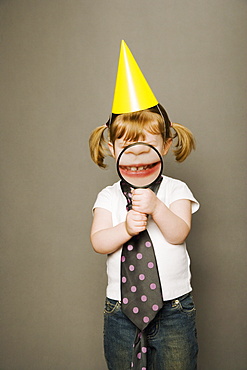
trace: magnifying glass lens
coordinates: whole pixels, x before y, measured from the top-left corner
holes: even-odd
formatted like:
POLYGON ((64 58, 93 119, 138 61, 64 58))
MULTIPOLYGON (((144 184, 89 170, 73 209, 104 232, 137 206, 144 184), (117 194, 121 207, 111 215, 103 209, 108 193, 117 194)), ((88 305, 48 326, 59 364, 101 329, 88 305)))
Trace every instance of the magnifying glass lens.
POLYGON ((148 144, 139 142, 128 146, 121 152, 118 158, 117 165, 117 170, 120 178, 135 188, 143 188, 148 187, 161 175, 163 167, 162 157, 156 148, 148 144))

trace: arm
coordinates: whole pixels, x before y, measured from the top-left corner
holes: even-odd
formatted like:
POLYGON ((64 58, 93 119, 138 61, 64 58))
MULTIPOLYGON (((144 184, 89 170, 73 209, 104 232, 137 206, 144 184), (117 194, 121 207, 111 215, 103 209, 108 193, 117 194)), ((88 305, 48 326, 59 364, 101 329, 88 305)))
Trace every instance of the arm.
POLYGON ((176 201, 171 204, 169 208, 161 201, 158 199, 157 205, 155 210, 152 216, 154 220, 160 229, 162 233, 168 242, 172 244, 182 244, 186 239, 189 234, 191 227, 191 201, 185 199, 176 201))
POLYGON ((168 242, 172 244, 182 244, 185 240, 190 232, 191 226, 191 201, 186 199, 177 200, 171 204, 169 208, 160 200, 157 197, 150 189, 136 189, 134 192, 132 201, 133 203, 133 209, 140 212, 145 212, 151 215, 154 221, 157 225, 161 231, 163 235, 168 242))
POLYGON ((93 247, 96 252, 103 254, 109 254, 114 252, 120 248, 124 243, 131 239, 132 236, 137 234, 142 231, 146 228, 147 220, 146 214, 139 213, 133 210, 129 211, 126 218, 126 221, 119 224, 113 227, 112 220, 112 216, 111 212, 103 208, 96 208, 94 211, 94 216, 91 231, 91 242, 93 247))

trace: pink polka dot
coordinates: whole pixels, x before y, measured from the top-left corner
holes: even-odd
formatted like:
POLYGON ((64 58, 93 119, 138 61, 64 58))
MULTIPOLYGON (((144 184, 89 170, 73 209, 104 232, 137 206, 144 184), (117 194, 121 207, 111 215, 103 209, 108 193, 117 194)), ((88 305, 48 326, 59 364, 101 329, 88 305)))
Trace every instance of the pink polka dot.
POLYGON ((130 251, 134 250, 133 249, 133 245, 128 245, 127 249, 130 251))
POLYGON ((127 298, 123 298, 123 303, 126 304, 128 303, 128 299, 127 298))
POLYGON ((122 283, 126 283, 127 280, 126 277, 123 276, 122 279, 122 283))
POLYGON ((142 351, 143 353, 147 353, 147 347, 142 347, 142 351))
POLYGON ((135 293, 137 289, 136 286, 131 286, 131 290, 134 294, 135 293))
POLYGON ((132 361, 131 363, 131 368, 133 368, 134 367, 134 363, 132 361))
POLYGON ((147 296, 146 295, 142 295, 141 298, 142 302, 146 302, 147 300, 147 296))
POLYGON ((159 310, 159 306, 155 304, 152 306, 153 311, 158 311, 159 310))
POLYGON ((125 262, 126 259, 125 256, 122 256, 121 258, 121 262, 125 262))
POLYGON ((150 319, 148 318, 150 317, 145 316, 144 318, 143 316, 143 321, 144 323, 148 323, 150 319))
POLYGON ((155 283, 151 283, 150 285, 150 289, 153 290, 157 289, 156 288, 156 284, 155 283))
POLYGON ((140 259, 139 260, 143 258, 141 257, 143 257, 141 253, 138 253, 136 257, 138 258, 136 259, 140 259))
POLYGON ((153 262, 149 262, 148 264, 148 268, 150 268, 150 269, 154 267, 154 263, 153 262))
POLYGON ((137 358, 140 359, 141 359, 141 353, 140 351, 137 355, 137 358))
POLYGON ((146 247, 151 247, 151 244, 148 240, 145 244, 146 247))
POLYGON ((139 277, 139 279, 143 281, 145 279, 145 275, 144 274, 140 274, 139 277))
POLYGON ((139 308, 138 307, 134 307, 133 309, 133 313, 137 314, 139 312, 139 308))
POLYGON ((134 265, 130 265, 129 268, 130 271, 134 271, 135 268, 134 265))
POLYGON ((142 370, 147 370, 147 368, 146 367, 142 367, 142 370))

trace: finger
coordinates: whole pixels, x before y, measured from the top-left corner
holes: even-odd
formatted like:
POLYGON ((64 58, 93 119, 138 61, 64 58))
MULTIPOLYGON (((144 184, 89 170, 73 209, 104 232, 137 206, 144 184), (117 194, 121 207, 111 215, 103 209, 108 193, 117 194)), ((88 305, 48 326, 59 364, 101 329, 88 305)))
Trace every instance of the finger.
POLYGON ((145 230, 147 228, 144 226, 140 226, 136 228, 136 231, 139 233, 145 230))
POLYGON ((136 202, 132 202, 132 209, 136 211, 137 211, 136 208, 138 207, 138 203, 136 202))
POLYGON ((139 195, 143 193, 144 190, 145 192, 145 189, 139 188, 135 189, 134 189, 132 194, 135 195, 139 195))
POLYGON ((132 202, 134 200, 141 200, 143 196, 142 194, 134 194, 132 198, 132 202))
POLYGON ((137 221, 138 226, 142 226, 140 227, 145 226, 147 225, 147 221, 145 220, 141 220, 137 221))
POLYGON ((132 198, 132 202, 135 201, 141 201, 143 199, 143 195, 134 195, 132 198))
POLYGON ((142 215, 138 215, 133 218, 133 220, 135 220, 137 222, 146 222, 147 221, 147 217, 146 219, 145 214, 140 214, 142 215))
POLYGON ((133 205, 133 208, 136 212, 144 214, 141 210, 141 205, 140 204, 137 204, 133 205))
POLYGON ((132 207, 136 207, 140 206, 143 202, 140 198, 140 200, 138 199, 136 199, 132 201, 132 207))
POLYGON ((137 211, 138 210, 134 210, 132 207, 133 216, 137 217, 146 218, 147 216, 145 213, 137 211))

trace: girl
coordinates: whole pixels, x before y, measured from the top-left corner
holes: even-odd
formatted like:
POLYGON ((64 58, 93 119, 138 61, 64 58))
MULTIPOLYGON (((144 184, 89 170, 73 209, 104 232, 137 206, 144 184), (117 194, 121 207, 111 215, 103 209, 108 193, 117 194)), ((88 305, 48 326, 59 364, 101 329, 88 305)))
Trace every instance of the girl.
MULTIPOLYGON (((91 242, 95 251, 102 254, 107 254, 107 273, 108 277, 107 294, 104 317, 104 347, 107 364, 110 370, 123 370, 135 367, 132 361, 133 351, 133 346, 136 336, 136 327, 130 319, 122 312, 120 271, 122 246, 134 236, 139 235, 142 231, 147 230, 153 243, 159 274, 163 300, 163 305, 155 317, 145 328, 146 345, 140 350, 140 357, 144 352, 147 356, 147 365, 138 368, 142 369, 167 370, 189 370, 196 369, 198 347, 197 342, 195 322, 195 309, 191 293, 190 276, 190 262, 186 247, 185 241, 191 229, 191 216, 200 206, 187 186, 183 182, 162 175, 162 181, 156 195, 151 189, 136 189, 132 191, 132 210, 126 211, 126 199, 122 192, 120 181, 104 189, 100 192, 94 205, 94 213, 91 234, 91 242)), ((144 142, 156 148, 163 157, 167 154, 172 144, 176 139, 174 153, 177 161, 181 162, 185 160, 195 146, 193 135, 188 129, 177 123, 171 123, 164 108, 159 104, 154 107, 136 112, 113 115, 107 125, 100 126, 92 132, 90 139, 90 146, 91 156, 94 162, 101 167, 105 167, 104 158, 110 154, 117 160, 119 154, 126 145, 137 142, 144 142), (104 137, 107 129, 108 137, 104 137)))

